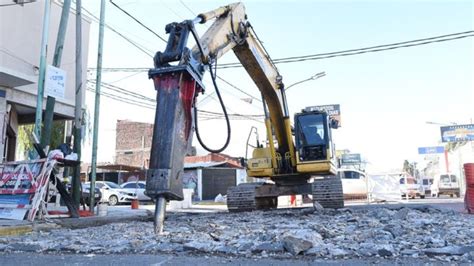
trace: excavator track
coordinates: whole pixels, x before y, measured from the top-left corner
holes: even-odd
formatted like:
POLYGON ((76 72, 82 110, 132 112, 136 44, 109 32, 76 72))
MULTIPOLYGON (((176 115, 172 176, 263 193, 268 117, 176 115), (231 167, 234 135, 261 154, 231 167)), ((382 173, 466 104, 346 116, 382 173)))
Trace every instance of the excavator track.
POLYGON ((262 183, 244 183, 237 186, 232 187, 227 190, 227 205, 229 212, 239 212, 259 210, 272 209, 277 208, 277 197, 256 197, 256 193, 258 188, 264 184, 262 183))
POLYGON ((315 179, 312 185, 312 190, 313 202, 319 203, 322 207, 327 208, 332 208, 336 209, 344 207, 344 201, 342 185, 341 179, 337 177, 326 177, 322 179, 315 179))

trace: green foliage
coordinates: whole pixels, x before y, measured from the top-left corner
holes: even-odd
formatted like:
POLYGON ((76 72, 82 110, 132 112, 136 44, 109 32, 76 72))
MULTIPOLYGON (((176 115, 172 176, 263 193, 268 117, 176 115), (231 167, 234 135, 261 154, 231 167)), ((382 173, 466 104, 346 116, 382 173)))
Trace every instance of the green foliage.
POLYGON ((448 152, 452 152, 461 147, 467 144, 468 142, 466 141, 462 141, 464 142, 448 142, 445 147, 445 148, 448 152))
MULTIPOLYGON (((36 151, 34 149, 33 143, 31 137, 34 130, 34 124, 28 124, 24 125, 20 125, 18 129, 18 134, 17 138, 18 148, 19 153, 23 158, 27 159, 37 155, 36 151)), ((51 134, 51 139, 50 150, 54 149, 64 142, 64 135, 65 121, 53 121, 53 124, 51 134)))

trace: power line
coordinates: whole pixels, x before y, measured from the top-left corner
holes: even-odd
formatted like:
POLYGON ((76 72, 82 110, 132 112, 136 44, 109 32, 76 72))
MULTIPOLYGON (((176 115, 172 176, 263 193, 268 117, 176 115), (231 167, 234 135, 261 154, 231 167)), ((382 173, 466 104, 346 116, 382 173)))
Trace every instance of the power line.
POLYGON ((191 10, 193 9, 191 9, 181 0, 180 1, 180 3, 191 13, 195 16, 197 16, 197 14, 196 13, 191 10))
POLYGON ((141 74, 140 72, 136 72, 136 73, 131 74, 124 77, 119 78, 119 79, 109 82, 109 84, 116 83, 120 81, 122 81, 126 79, 130 78, 137 75, 141 74))
MULTIPOLYGON (((368 47, 353 49, 339 51, 326 53, 298 56, 274 59, 275 64, 298 62, 310 60, 317 60, 331 58, 335 57, 355 55, 367 53, 372 52, 377 52, 411 47, 425 45, 439 42, 443 42, 461 39, 474 36, 474 31, 465 31, 467 32, 462 32, 431 37, 427 38, 388 44, 386 44, 368 47)), ((221 64, 218 68, 231 68, 242 67, 240 63, 229 63, 225 64, 221 64)))
POLYGON ((179 18, 183 20, 185 19, 180 15, 173 9, 166 4, 163 0, 160 0, 161 4, 163 5, 171 12, 179 18))
MULTIPOLYGON (((258 117, 263 118, 264 116, 263 114, 259 115, 255 114, 256 115, 252 115, 236 114, 228 114, 234 116, 252 117, 258 117)), ((200 112, 214 115, 224 115, 221 113, 215 112, 204 110, 199 110, 200 112)))
MULTIPOLYGON (((143 103, 129 99, 116 95, 106 92, 102 91, 99 93, 104 96, 121 102, 130 104, 136 106, 145 108, 153 110, 155 110, 156 107, 154 105, 143 103)), ((90 87, 87 87, 87 90, 95 93, 95 89, 90 87)))
POLYGON ((132 15, 128 12, 116 4, 111 0, 109 0, 114 6, 124 13, 135 21, 140 25, 146 29, 157 37, 161 40, 166 43, 167 41, 157 33, 148 27, 132 15))
MULTIPOLYGON (((312 60, 318 60, 346 56, 357 55, 372 52, 377 52, 417 46, 430 44, 439 42, 443 42, 461 39, 474 36, 474 31, 468 31, 464 32, 438 36, 415 40, 396 43, 373 46, 369 47, 345 50, 340 51, 308 55, 290 57, 274 59, 273 61, 275 64, 290 63, 312 60), (424 42, 418 42, 421 40, 428 40, 424 42), (449 38, 444 38, 447 36, 453 36, 449 38), (404 44, 406 45, 399 45, 404 44)), ((146 71, 150 68, 103 68, 104 71, 113 72, 129 72, 146 71)), ((216 66, 221 69, 243 67, 240 63, 227 63, 216 66)))
MULTIPOLYGON (((111 26, 109 24, 105 23, 105 27, 107 28, 125 40, 138 49, 152 58, 153 58, 154 54, 153 52, 149 50, 145 47, 135 42, 121 33, 111 26)), ((81 8, 94 22, 99 23, 99 18, 86 9, 86 8, 83 7, 81 8)), ((74 4, 76 2, 73 0, 74 4)))
POLYGON ((33 3, 36 1, 31 1, 31 2, 15 3, 5 4, 1 4, 0 7, 4 7, 18 5, 24 6, 22 5, 27 4, 33 3))
MULTIPOLYGON (((139 100, 155 103, 156 103, 156 100, 152 98, 148 97, 138 93, 132 92, 123 88, 119 87, 115 85, 109 84, 111 83, 102 82, 103 87, 108 89, 128 96, 133 97, 139 100)), ((94 80, 89 80, 87 81, 94 84, 97 82, 94 80)))
MULTIPOLYGON (((139 99, 132 99, 104 91, 101 91, 101 95, 103 95, 114 100, 133 105, 153 110, 157 109, 156 108, 156 100, 137 93, 134 93, 116 86, 109 86, 111 85, 103 82, 103 88, 107 89, 120 94, 137 98, 139 99), (145 98, 149 103, 143 101, 145 98), (114 87, 119 88, 115 89, 114 87)), ((236 113, 235 112, 228 115, 233 119, 246 120, 253 120, 259 122, 263 122, 256 118, 262 118, 265 116, 256 114, 248 115, 236 113)), ((223 119, 224 115, 220 113, 216 112, 202 110, 198 110, 207 120, 212 119, 223 119)), ((87 87, 87 91, 95 92, 95 89, 91 87, 87 87)), ((90 83, 96 83, 92 80, 89 80, 90 83)), ((212 99, 216 99, 212 97, 212 99)))
POLYGON ((260 102, 262 102, 262 100, 246 92, 224 79, 219 76, 217 76, 218 78, 233 88, 250 97, 260 102))

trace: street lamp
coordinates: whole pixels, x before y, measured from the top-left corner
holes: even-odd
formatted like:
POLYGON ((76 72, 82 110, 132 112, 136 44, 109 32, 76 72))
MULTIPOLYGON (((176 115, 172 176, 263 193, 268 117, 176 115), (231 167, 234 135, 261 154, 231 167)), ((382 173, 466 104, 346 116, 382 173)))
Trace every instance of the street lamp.
POLYGON ((445 126, 450 125, 456 125, 458 124, 454 122, 444 123, 434 122, 430 121, 426 121, 426 124, 437 125, 445 126))
POLYGON ((324 72, 320 72, 308 78, 297 82, 292 84, 285 88, 285 92, 286 91, 290 88, 294 86, 311 80, 315 80, 320 78, 326 76, 326 73, 324 72))

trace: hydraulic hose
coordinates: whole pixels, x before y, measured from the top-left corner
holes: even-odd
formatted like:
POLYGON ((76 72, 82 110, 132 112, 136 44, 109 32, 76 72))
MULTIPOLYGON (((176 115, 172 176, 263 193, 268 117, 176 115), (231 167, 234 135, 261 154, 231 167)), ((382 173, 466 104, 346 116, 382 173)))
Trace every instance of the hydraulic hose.
POLYGON ((206 150, 212 153, 219 153, 225 150, 229 144, 230 142, 231 134, 231 130, 230 121, 224 104, 219 90, 216 82, 217 62, 218 61, 215 61, 216 66, 214 68, 214 73, 210 65, 210 72, 211 78, 217 94, 219 101, 223 111, 226 122, 227 130, 227 136, 225 144, 220 148, 218 149, 212 149, 207 146, 203 141, 201 138, 199 131, 198 124, 198 115, 197 109, 196 105, 194 109, 195 123, 195 130, 197 138, 201 146, 206 150))
MULTIPOLYGON (((225 117, 227 129, 227 136, 225 144, 221 148, 217 149, 212 149, 207 146, 202 140, 199 132, 198 123, 198 117, 197 106, 194 106, 194 119, 195 117, 194 123, 196 135, 199 142, 202 147, 206 150, 212 153, 219 153, 225 150, 230 143, 231 133, 231 128, 229 118, 218 87, 216 82, 217 72, 217 59, 213 61, 215 62, 214 72, 213 72, 211 63, 208 63, 210 71, 211 78, 217 95, 225 117)), ((191 27, 191 32, 201 53, 201 57, 204 57, 205 54, 199 39, 196 32, 194 28, 194 24, 192 23, 187 24, 191 27)), ((201 58, 205 61, 206 61, 206 58, 201 58)))

